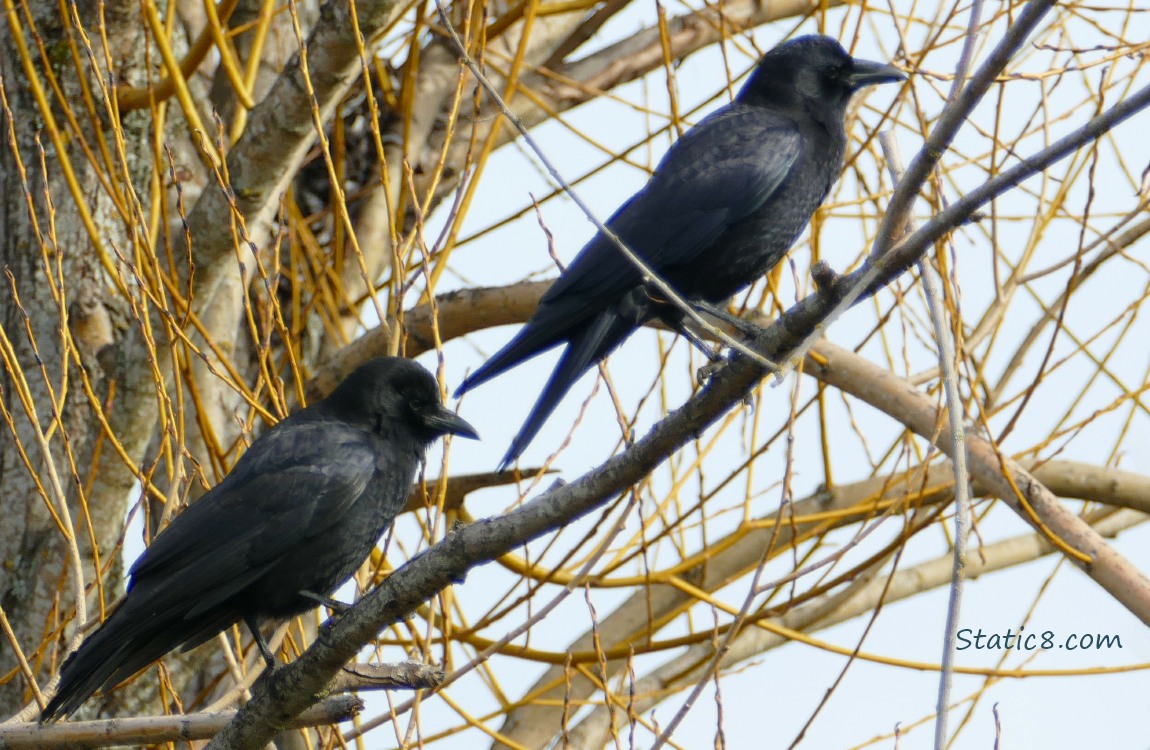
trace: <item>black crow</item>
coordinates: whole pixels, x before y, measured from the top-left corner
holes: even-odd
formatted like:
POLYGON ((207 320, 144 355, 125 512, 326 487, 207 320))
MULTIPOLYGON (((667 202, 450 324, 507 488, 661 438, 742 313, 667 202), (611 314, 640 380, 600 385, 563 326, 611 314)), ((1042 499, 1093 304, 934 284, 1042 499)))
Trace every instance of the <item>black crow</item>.
POLYGON ((286 619, 315 607, 359 568, 407 500, 415 474, 429 444, 445 434, 478 437, 473 427, 441 404, 436 380, 420 364, 401 358, 379 358, 360 366, 324 399, 284 419, 255 440, 223 480, 168 524, 131 568, 127 593, 107 618, 62 665, 58 690, 41 714, 41 721, 51 721, 73 712, 96 691, 116 685, 180 645, 187 651, 242 620, 250 627, 270 667, 276 661, 257 630, 258 621, 286 619))
MULTIPOLYGON (((827 195, 841 169, 846 141, 844 117, 851 95, 869 85, 905 80, 904 74, 890 65, 854 59, 832 38, 812 34, 783 43, 766 54, 733 101, 702 120, 673 145, 656 168, 649 182, 609 219, 606 225, 684 298, 710 310, 764 275, 783 257, 827 195)), ((459 385, 456 396, 559 344, 567 347, 526 421, 499 465, 502 469, 517 459, 576 380, 623 342, 639 326, 654 318, 690 337, 682 311, 667 303, 608 238, 598 232, 545 294, 521 332, 459 385)))

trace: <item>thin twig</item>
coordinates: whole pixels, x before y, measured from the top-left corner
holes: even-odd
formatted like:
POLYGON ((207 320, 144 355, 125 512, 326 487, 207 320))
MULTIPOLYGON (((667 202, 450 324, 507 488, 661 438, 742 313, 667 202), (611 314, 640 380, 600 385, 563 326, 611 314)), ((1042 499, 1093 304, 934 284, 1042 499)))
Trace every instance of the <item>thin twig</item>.
MULTIPOLYGON (((943 646, 936 713, 935 750, 944 750, 959 617, 967 562, 967 540, 970 524, 971 500, 967 469, 963 404, 957 387, 956 348, 951 338, 952 330, 947 323, 938 280, 934 268, 924 259, 917 264, 939 349, 938 357, 949 417, 949 430, 952 448, 955 495, 955 534, 952 576, 946 622, 943 633, 943 646)), ((894 135, 887 131, 878 136, 892 178, 897 184, 904 172, 894 135)), ((914 222, 908 219, 907 232, 914 232, 914 222)))
MULTIPOLYGON (((751 612, 751 608, 762 589, 761 582, 774 545, 768 545, 763 548, 754 570, 748 591, 739 610, 721 639, 715 638, 712 642, 713 653, 690 693, 665 728, 661 729, 650 749, 657 750, 666 745, 712 678, 716 680, 716 692, 718 688, 717 681, 722 661, 730 651, 736 637, 742 630, 751 612)), ((788 433, 786 465, 786 475, 783 482, 783 495, 779 508, 784 507, 793 497, 790 493, 790 482, 794 459, 793 453, 795 421, 794 405, 802 380, 797 380, 793 389, 791 414, 788 420, 788 433)))
POLYGON ((778 368, 775 364, 748 346, 707 322, 691 304, 684 299, 635 253, 609 228, 602 222, 565 179, 530 134, 525 124, 509 107, 496 89, 469 54, 450 21, 441 0, 435 0, 442 23, 456 47, 457 53, 494 102, 499 110, 516 128, 525 142, 555 181, 592 223, 642 275, 642 281, 654 288, 690 320, 717 340, 750 358, 761 366, 772 371, 778 368))
MULTIPOLYGON (((964 428, 965 416, 956 373, 958 341, 952 340, 952 329, 956 337, 961 335, 961 326, 948 327, 937 277, 931 264, 924 258, 917 263, 939 350, 938 357, 947 404, 955 483, 955 524, 952 579, 943 636, 943 644, 935 723, 935 750, 945 750, 955 653, 967 562, 967 545, 971 513, 971 501, 964 428)), ((947 98, 948 107, 956 104, 970 68, 982 10, 982 0, 973 0, 966 34, 951 89, 947 98)), ((890 132, 880 134, 880 142, 893 182, 897 185, 903 180, 904 171, 896 141, 890 132)), ((905 232, 914 232, 914 222, 908 216, 905 232)))
POLYGON ((937 706, 935 750, 945 750, 947 731, 947 715, 950 699, 955 652, 967 561, 967 543, 970 526, 971 504, 966 457, 963 403, 958 389, 955 362, 956 347, 951 339, 951 331, 947 326, 937 274, 926 260, 920 262, 920 276, 939 347, 939 359, 950 422, 949 426, 955 479, 955 497, 953 561, 953 575, 943 636, 943 650, 937 706))

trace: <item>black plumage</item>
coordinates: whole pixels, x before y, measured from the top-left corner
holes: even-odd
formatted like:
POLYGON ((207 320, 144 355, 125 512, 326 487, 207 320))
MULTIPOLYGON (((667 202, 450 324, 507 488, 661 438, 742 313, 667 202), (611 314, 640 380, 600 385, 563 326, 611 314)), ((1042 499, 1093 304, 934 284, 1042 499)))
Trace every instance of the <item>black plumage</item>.
MULTIPOLYGON (((840 173, 846 142, 845 111, 853 93, 868 85, 903 80, 906 76, 889 65, 853 59, 833 38, 807 35, 782 44, 766 54, 731 104, 721 107, 680 138, 661 160, 647 185, 616 211, 606 225, 686 300, 711 305, 720 304, 770 270, 798 237, 840 173)), ((546 350, 565 343, 566 350, 502 462, 501 469, 517 459, 574 382, 648 320, 657 319, 686 334, 682 312, 662 299, 607 237, 598 232, 542 298, 537 310, 517 335, 459 385, 457 396, 546 350)))
POLYGON ((446 434, 478 437, 471 425, 442 406, 436 381, 424 367, 403 358, 379 358, 360 366, 326 398, 286 418, 256 439, 222 481, 168 524, 131 568, 128 592, 101 626, 64 662, 57 692, 43 711, 40 720, 51 721, 74 711, 96 691, 116 685, 178 646, 191 649, 241 620, 254 629, 261 620, 282 620, 313 608, 356 571, 404 505, 425 450, 437 438, 446 434))

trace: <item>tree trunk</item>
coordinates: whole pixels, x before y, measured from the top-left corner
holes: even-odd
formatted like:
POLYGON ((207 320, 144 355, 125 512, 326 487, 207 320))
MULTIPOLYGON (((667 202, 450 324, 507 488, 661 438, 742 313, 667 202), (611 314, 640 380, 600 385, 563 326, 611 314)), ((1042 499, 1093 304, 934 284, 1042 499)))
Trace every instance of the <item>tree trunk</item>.
MULTIPOLYGON (((90 57, 76 28, 62 19, 58 3, 30 2, 31 17, 12 11, 0 36, 0 72, 5 99, 4 147, 0 149, 0 266, 7 272, 0 295, 0 318, 11 363, 0 371, 5 424, 0 432, 0 484, 3 488, 3 521, 0 525, 0 601, 21 646, 63 644, 75 633, 75 563, 78 558, 86 581, 103 579, 103 603, 110 604, 122 586, 118 555, 109 555, 123 530, 128 492, 87 498, 94 462, 115 455, 103 437, 83 381, 115 420, 116 361, 133 334, 125 326, 127 312, 112 291, 116 282, 100 259, 137 250, 147 208, 116 199, 99 176, 111 174, 118 194, 148 196, 144 184, 151 164, 146 112, 129 113, 115 129, 100 86, 143 81, 145 40, 137 2, 105 3, 102 20, 90 4, 80 3, 82 27, 93 53, 90 57), (113 165, 101 162, 101 152, 112 155, 113 165), (49 104, 46 112, 37 101, 39 92, 49 104), (66 515, 59 505, 61 491, 66 499, 66 515), (104 556, 93 555, 93 539, 104 556), (24 407, 23 393, 36 416, 24 407), (63 97, 53 93, 52 77, 63 97), (85 155, 82 142, 96 158, 85 155)), ((34 697, 26 678, 18 673, 0 684, 0 715, 10 715, 34 697)), ((45 647, 25 655, 42 687, 56 668, 56 650, 45 647)), ((18 664, 13 647, 0 648, 0 674, 11 674, 18 664)), ((100 617, 100 603, 89 593, 88 619, 100 617)))

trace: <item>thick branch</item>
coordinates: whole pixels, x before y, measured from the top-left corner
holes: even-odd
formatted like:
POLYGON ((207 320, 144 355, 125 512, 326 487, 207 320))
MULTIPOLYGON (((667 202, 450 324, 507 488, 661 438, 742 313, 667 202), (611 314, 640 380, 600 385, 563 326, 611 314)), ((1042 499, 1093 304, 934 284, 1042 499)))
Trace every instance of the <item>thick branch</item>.
MULTIPOLYGON (((209 748, 260 748, 294 715, 305 708, 334 675, 381 628, 400 619, 443 588, 463 578, 469 570, 591 512, 654 469, 669 454, 688 441, 738 401, 759 379, 757 368, 738 359, 714 377, 704 389, 632 447, 576 481, 546 493, 505 516, 482 520, 457 532, 400 568, 342 618, 325 626, 317 642, 294 663, 257 683, 252 698, 229 727, 214 739, 209 748)), ((1043 488, 1018 467, 1014 474, 1044 518, 1067 540, 1095 556, 1095 564, 1089 573, 1136 614, 1150 613, 1150 581, 1128 574, 1128 566, 1083 523, 1043 497, 1043 488)), ((898 397, 900 409, 892 413, 920 433, 933 436, 936 421, 921 414, 924 400, 934 410, 929 398, 908 387, 899 389, 897 378, 870 365, 876 372, 864 376, 879 378, 888 397, 898 397)), ((1000 490, 1007 481, 981 455, 985 444, 971 441, 972 469, 977 477, 1000 490)), ((848 360, 862 358, 830 348, 821 356, 836 355, 825 372, 845 373, 848 360)), ((774 325, 760 340, 789 341, 781 325, 774 325)), ((776 349, 763 347, 767 357, 776 349)))
POLYGON ((445 675, 442 669, 434 666, 417 662, 401 662, 403 663, 385 664, 362 663, 347 665, 339 674, 328 688, 331 693, 358 691, 405 689, 410 690, 433 689, 442 683, 445 675))
MULTIPOLYGON (((306 707, 340 667, 383 627, 399 620, 447 586, 462 579, 468 571, 600 508, 616 495, 638 481, 742 399, 761 378, 761 370, 738 357, 713 377, 705 388, 628 450, 572 483, 550 491, 505 516, 482 520, 453 534, 399 569, 334 624, 327 625, 316 642, 292 665, 255 684, 253 697, 228 728, 214 739, 209 748, 260 748, 284 726, 286 721, 306 707)), ((756 342, 763 354, 771 359, 799 341, 783 324, 776 324, 756 342)))
MULTIPOLYGON (((937 216, 891 254, 905 263, 915 261, 937 239, 957 226, 979 207, 1028 176, 1049 166, 1082 144, 1099 135, 1147 105, 1149 89, 1137 94, 1056 144, 985 184, 937 216)), ((725 409, 758 381, 755 368, 737 358, 731 366, 714 379, 696 398, 670 417, 631 451, 610 461, 601 470, 584 478, 589 481, 622 469, 630 477, 634 463, 620 464, 621 459, 642 459, 644 467, 651 458, 640 451, 657 450, 664 440, 675 443, 669 435, 694 421, 699 430, 715 417, 713 409, 725 409)), ((1094 535, 1052 502, 1043 502, 1043 512, 1059 517, 1057 527, 1073 533, 1074 539, 1088 543, 1084 551, 1102 556, 1106 571, 1099 574, 1096 569, 1091 575, 1135 613, 1150 614, 1150 596, 1145 579, 1135 573, 1094 535)), ((821 295, 812 295, 798 304, 760 338, 761 350, 768 356, 785 350, 816 325, 833 305, 821 295)), ((988 471, 989 482, 1004 482, 999 470, 976 458, 975 475, 980 476, 988 471)), ((556 492, 573 492, 572 487, 594 492, 581 481, 556 492)), ((1042 495, 1041 484, 1024 481, 1028 491, 1042 495)), ((549 493, 520 511, 525 512, 557 494, 549 493)), ((935 422, 933 418, 925 434, 932 435, 935 422)), ((534 288, 518 286, 511 289, 535 292, 534 288)), ((861 278, 861 270, 846 281, 861 278)), ((455 561, 466 569, 472 564, 455 561)), ((908 384, 905 390, 918 395, 908 384)))
MULTIPOLYGON (((183 716, 162 716, 59 723, 47 725, 32 723, 0 725, 0 748, 39 748, 62 745, 72 748, 92 748, 132 744, 150 744, 211 738, 229 723, 237 711, 231 710, 216 712, 209 711, 183 716)), ((326 689, 327 693, 347 693, 352 691, 433 689, 443 682, 444 671, 431 665, 414 662, 388 664, 359 663, 347 665, 326 689)), ((310 708, 290 722, 287 729, 333 724, 351 719, 362 710, 363 702, 353 695, 326 700, 310 708)))

